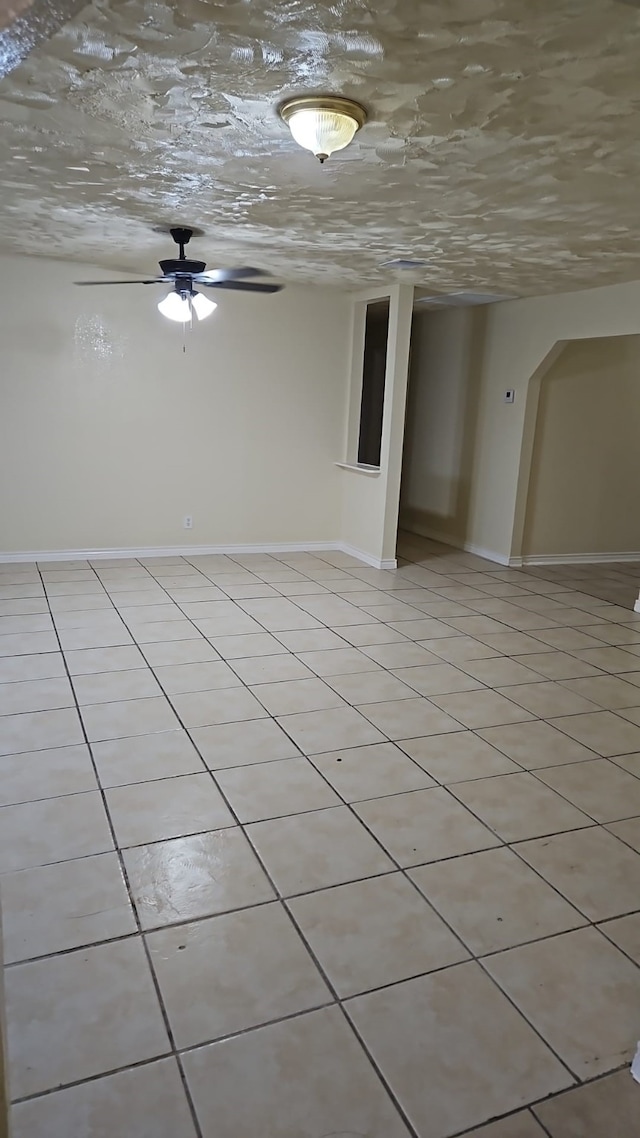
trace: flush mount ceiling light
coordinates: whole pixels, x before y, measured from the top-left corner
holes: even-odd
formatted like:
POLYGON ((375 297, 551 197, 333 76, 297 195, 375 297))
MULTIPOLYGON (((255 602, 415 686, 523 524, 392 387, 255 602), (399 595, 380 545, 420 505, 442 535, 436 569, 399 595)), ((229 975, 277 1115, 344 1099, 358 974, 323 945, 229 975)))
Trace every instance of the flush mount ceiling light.
POLYGON ((279 115, 288 126, 295 141, 302 147, 309 150, 323 163, 334 152, 345 148, 353 139, 358 130, 365 124, 367 117, 365 109, 359 104, 351 100, 337 96, 307 96, 289 99, 279 107, 279 115))

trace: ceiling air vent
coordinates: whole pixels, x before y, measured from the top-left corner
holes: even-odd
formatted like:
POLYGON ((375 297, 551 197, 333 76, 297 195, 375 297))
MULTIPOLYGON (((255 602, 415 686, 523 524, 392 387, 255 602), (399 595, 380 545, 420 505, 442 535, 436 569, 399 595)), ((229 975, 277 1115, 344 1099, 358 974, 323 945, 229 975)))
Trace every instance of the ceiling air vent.
POLYGON ((489 304, 516 299, 513 295, 466 291, 459 291, 446 294, 417 296, 414 303, 423 307, 435 308, 448 307, 465 307, 489 304))
POLYGON ((395 270, 404 271, 419 271, 427 267, 427 262, 423 260, 404 258, 398 258, 382 262, 379 267, 395 270))

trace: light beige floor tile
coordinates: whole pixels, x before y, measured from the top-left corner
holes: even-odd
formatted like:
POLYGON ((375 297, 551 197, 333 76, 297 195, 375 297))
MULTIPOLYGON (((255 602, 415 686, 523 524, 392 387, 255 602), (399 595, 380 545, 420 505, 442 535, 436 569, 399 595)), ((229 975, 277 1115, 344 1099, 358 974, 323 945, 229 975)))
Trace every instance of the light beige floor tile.
POLYGON ((0 682, 14 682, 63 677, 66 675, 62 653, 56 651, 45 653, 40 655, 8 656, 0 658, 0 682))
POLYGON ((438 788, 412 792, 357 803, 353 808, 390 854, 401 866, 410 866, 500 845, 498 838, 453 798, 446 789, 438 788))
POLYGON ((113 849, 113 842, 99 791, 46 799, 4 807, 0 814, 0 874, 103 852, 113 849))
POLYGON ((595 704, 554 681, 543 681, 535 684, 528 683, 500 688, 499 692, 507 698, 523 707, 540 718, 587 713, 596 709, 595 704))
POLYGON ((57 636, 52 632, 46 632, 38 633, 27 633, 6 634, 0 637, 0 657, 19 655, 35 654, 56 652, 59 647, 57 636))
POLYGON ((640 853, 640 818, 635 818, 610 824, 605 828, 630 846, 635 850, 640 853))
POLYGON ((189 621, 176 619, 166 621, 130 623, 129 627, 137 643, 142 646, 149 644, 188 640, 192 639, 197 640, 201 638, 202 632, 189 621))
POLYGON ((536 631, 536 639, 543 643, 559 650, 570 652, 596 647, 602 644, 601 640, 589 634, 588 629, 583 630, 566 627, 542 629, 536 631))
POLYGON ((413 698, 360 705, 357 709, 382 732, 392 740, 441 734, 460 730, 460 724, 425 698, 413 698))
POLYGON ((410 686, 379 667, 376 671, 360 672, 346 675, 330 677, 327 681, 350 705, 396 700, 415 699, 416 691, 410 686))
POLYGON ((0 807, 46 798, 63 796, 97 789, 96 779, 88 749, 85 744, 2 757, 0 761, 0 807))
POLYGON ((556 727, 572 738, 586 745, 599 754, 605 757, 634 752, 640 750, 640 728, 610 711, 602 711, 588 714, 566 716, 552 720, 552 726, 556 727))
POLYGON ((89 627, 62 629, 58 633, 62 650, 66 652, 110 647, 133 644, 132 636, 123 623, 120 628, 104 627, 100 625, 89 627))
POLYGON ((356 709, 349 707, 288 715, 278 718, 278 722, 281 726, 305 754, 314 754, 384 741, 384 736, 356 709))
POLYGON ((106 791, 107 804, 119 845, 124 847, 151 843, 157 841, 232 826, 234 820, 209 774, 195 774, 125 786, 114 787, 106 791))
POLYGON ((115 671, 78 676, 74 678, 74 689, 80 706, 138 699, 147 697, 162 696, 162 692, 150 668, 141 668, 133 670, 115 671))
POLYGON ((173 621, 177 620, 184 621, 185 614, 178 605, 169 602, 168 598, 164 598, 167 603, 152 605, 124 606, 116 600, 117 609, 125 623, 131 628, 140 624, 163 621, 173 621))
POLYGON ((125 850, 124 859, 130 887, 142 928, 148 929, 195 919, 272 900, 275 894, 250 845, 239 828, 235 827, 125 850))
POLYGON ((437 656, 461 667, 464 661, 496 657, 501 654, 498 650, 470 637, 460 635, 444 638, 440 638, 430 641, 428 640, 421 642, 421 646, 437 656))
POLYGON ((315 711, 344 705, 344 700, 326 683, 316 677, 308 679, 284 681, 257 685, 251 688, 253 694, 272 716, 280 716, 300 712, 315 711))
POLYGON ((441 658, 413 641, 406 641, 401 643, 377 644, 366 646, 362 651, 373 661, 385 668, 395 669, 419 667, 440 663, 441 658))
POLYGON ((368 1138, 409 1138, 408 1132, 369 1061, 340 1012, 336 1007, 305 1014, 189 1053, 184 1058, 185 1071, 203 1133, 203 1138, 236 1138, 240 1135, 264 1135, 270 1138, 317 1138, 321 1135, 349 1138, 366 1134, 368 1138), (290 1077, 283 1079, 282 1071, 288 1072, 290 1077))
POLYGON ((536 1105, 533 1109, 552 1138, 600 1138, 605 1135, 632 1136, 637 1130, 640 1105, 640 1088, 625 1070, 570 1091, 547 1102, 536 1105))
POLYGON ((331 994, 281 903, 274 903, 223 915, 174 928, 168 928, 148 934, 147 943, 175 1040, 179 1048, 192 1046, 330 1002, 331 994))
POLYGON ((523 665, 549 679, 558 681, 598 675, 599 669, 577 657, 557 650, 551 650, 545 652, 529 654, 521 658, 515 657, 514 662, 523 665))
POLYGON ((185 731, 170 731, 101 742, 91 745, 101 785, 106 788, 203 772, 204 765, 185 731))
POLYGON ((469 953, 401 874, 391 874, 306 895, 290 902, 291 911, 304 936, 329 979, 341 998, 453 964, 468 958, 469 953))
POLYGON ((319 651, 331 651, 345 648, 346 644, 343 638, 343 629, 339 635, 329 629, 312 629, 278 633, 277 639, 280 643, 280 651, 284 645, 287 650, 296 653, 303 653, 319 651))
POLYGON ((242 659, 246 657, 271 656, 287 650, 272 634, 266 633, 249 634, 214 635, 210 638, 212 644, 221 657, 226 660, 242 659))
POLYGON ((481 683, 491 687, 501 685, 540 682, 542 677, 530 668, 516 661, 510 657, 498 657, 485 659, 465 661, 464 671, 481 683))
POLYGON ((17 1098, 51 1089, 165 1053, 169 1050, 169 1043, 149 968, 140 939, 128 939, 12 967, 6 973, 7 1016, 12 1094, 17 1098))
POLYGON ((640 635, 635 627, 627 627, 621 624, 613 623, 605 624, 593 624, 585 629, 590 635, 605 643, 615 646, 620 646, 625 645, 631 647, 636 646, 640 644, 640 635))
POLYGON ((163 666, 155 668, 157 678, 166 693, 170 695, 229 688, 241 685, 241 681, 232 669, 223 661, 208 662, 163 666))
POLYGON ((594 928, 584 928, 485 958, 484 965, 520 1010, 566 1064, 581 1079, 592 1078, 631 1060, 636 1048, 638 995, 640 984, 637 967, 594 928))
POLYGON ((476 963, 467 963, 349 1000, 346 1011, 421 1138, 444 1138, 569 1086, 572 1080, 566 1070, 476 963))
POLYGON ((592 819, 540 783, 534 776, 528 773, 519 773, 453 784, 450 791, 507 843, 592 825, 592 819))
POLYGON ((624 719, 639 726, 640 726, 640 707, 635 707, 633 708, 618 709, 618 715, 624 719))
POLYGON ((633 653, 622 648, 600 646, 600 647, 579 651, 579 659, 607 672, 616 673, 623 673, 637 670, 637 656, 633 653))
MULTIPOLYGON (((66 677, 0 684, 0 716, 49 710, 74 706, 74 699, 70 683, 66 677)), ((640 689, 635 688, 638 693, 640 698, 640 689)))
POLYGON ((632 914, 603 923, 598 926, 601 932, 611 940, 640 966, 640 912, 632 914))
POLYGON ((234 671, 246 685, 254 685, 293 680, 313 678, 313 671, 292 654, 283 653, 278 655, 246 658, 234 661, 233 666, 234 671))
MULTIPOLYGON (((640 856, 604 828, 596 827, 518 844, 517 853, 592 921, 600 921, 640 908, 640 856)), ((613 829, 628 824, 616 823, 613 829)))
POLYGON ((607 759, 595 759, 589 762, 536 771, 538 778, 599 822, 609 822, 632 816, 640 815, 640 780, 623 770, 607 759))
POLYGON ((615 756, 612 760, 617 766, 640 778, 640 752, 621 756, 615 756))
MULTIPOLYGON (((532 714, 497 692, 487 689, 432 697, 433 703, 468 728, 480 728, 525 721, 533 718, 532 714)), ((528 688, 532 685, 524 685, 528 688)))
POLYGON ((436 640, 440 638, 448 638, 455 633, 449 623, 444 623, 428 616, 421 619, 394 621, 390 622, 391 626, 408 638, 415 641, 423 641, 436 640))
POLYGON ((81 712, 88 740, 92 742, 174 730, 181 726, 166 698, 162 697, 153 697, 140 699, 82 706, 81 712))
POLYGON ((397 745, 438 781, 444 784, 517 772, 520 768, 488 743, 472 732, 462 730, 448 734, 403 740, 399 740, 397 745))
POLYGON ((28 959, 130 934, 136 932, 136 925, 116 853, 105 853, 3 875, 2 882, 3 934, 5 963, 28 959))
POLYGON ((268 717, 267 712, 260 702, 243 685, 220 690, 195 692, 172 697, 172 702, 179 717, 187 728, 196 728, 268 717))
POLYGON ((239 722, 193 729, 191 735, 199 751, 208 767, 213 770, 295 757, 299 754, 297 747, 273 719, 256 719, 239 722))
POLYGON ((528 1111, 524 1111, 474 1130, 468 1133, 464 1138, 545 1138, 546 1133, 532 1115, 528 1111))
POLYGON ((395 868, 393 863, 350 810, 346 806, 256 823, 247 828, 247 833, 278 890, 284 897, 385 873, 395 868))
POLYGON ((41 612, 36 614, 6 615, 0 616, 0 637, 9 634, 31 633, 53 631, 53 623, 48 612, 41 612))
POLYGON ((121 627, 121 619, 117 610, 113 606, 109 607, 100 607, 93 609, 73 609, 54 614, 55 625, 59 629, 86 628, 99 626, 112 631, 119 631, 121 627))
POLYGON ((408 758, 393 743, 382 743, 368 746, 336 751, 313 756, 313 763, 344 799, 350 802, 425 788, 434 785, 433 779, 408 758))
POLYGON ((341 628, 340 635, 346 641, 356 647, 362 647, 372 645, 406 642, 407 638, 404 634, 389 626, 381 623, 376 624, 356 625, 341 628))
POLYGON ((445 694, 475 690, 482 687, 480 682, 459 669, 448 663, 437 663, 432 665, 394 669, 394 675, 403 681, 422 695, 427 696, 445 694))
POLYGON ((58 747, 69 746, 83 743, 84 739, 78 714, 74 707, 56 710, 0 716, 0 755, 9 755, 58 747))
POLYGON ((151 667, 155 668, 165 666, 178 666, 184 664, 192 664, 206 662, 217 661, 221 658, 212 645, 206 639, 198 639, 164 642, 144 645, 144 656, 151 667))
MULTIPOLYGON (((501 655, 518 657, 531 653, 538 653, 544 650, 544 645, 541 639, 541 634, 537 632, 535 637, 522 632, 505 632, 480 637, 484 643, 501 655)), ((586 637, 581 633, 576 633, 577 636, 583 637, 586 646, 592 645, 595 641, 590 637, 586 637)), ((553 631, 565 634, 566 629, 558 629, 553 631)))
POLYGON ((640 705, 640 688, 618 676, 604 675, 595 677, 569 680, 564 682, 564 686, 592 701, 600 707, 611 710, 636 706, 640 705))
POLYGON ((116 647, 87 649, 66 652, 65 657, 71 676, 82 676, 97 673, 117 672, 125 670, 142 669, 146 668, 146 661, 138 647, 131 644, 116 647))
POLYGON ((19 1104, 13 1108, 13 1138, 52 1138, 57 1135, 79 1138, 110 1138, 129 1135, 139 1138, 197 1138, 176 1060, 168 1058, 63 1090, 19 1104))
POLYGON ((540 721, 532 721, 522 724, 506 725, 483 729, 478 732, 481 737, 526 769, 531 770, 556 764, 573 763, 595 758, 595 753, 547 723, 540 721))
POLYGON ((524 942, 556 934, 585 924, 585 918, 564 900, 510 850, 501 847, 412 869, 409 874, 428 899, 476 956, 498 951, 524 942))
POLYGON ((242 823, 252 822, 340 805, 340 799, 306 758, 300 757, 231 768, 217 772, 216 779, 232 808, 242 823))

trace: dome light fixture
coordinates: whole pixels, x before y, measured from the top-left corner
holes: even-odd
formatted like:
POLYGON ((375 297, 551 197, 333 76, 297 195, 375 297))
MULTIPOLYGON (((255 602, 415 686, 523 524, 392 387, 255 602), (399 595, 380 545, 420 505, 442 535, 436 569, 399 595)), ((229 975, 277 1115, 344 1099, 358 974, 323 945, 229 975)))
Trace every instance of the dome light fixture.
POLYGON ((362 128, 367 119, 367 113, 361 105, 349 99, 338 96, 303 96, 286 100, 279 108, 279 115, 288 126, 295 141, 302 147, 309 150, 323 163, 334 152, 345 148, 353 139, 358 130, 362 128))

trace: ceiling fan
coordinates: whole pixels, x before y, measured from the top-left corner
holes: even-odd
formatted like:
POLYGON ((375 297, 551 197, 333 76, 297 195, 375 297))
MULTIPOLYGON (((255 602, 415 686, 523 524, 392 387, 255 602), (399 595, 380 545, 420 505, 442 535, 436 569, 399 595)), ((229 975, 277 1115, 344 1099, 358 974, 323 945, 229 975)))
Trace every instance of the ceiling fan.
POLYGON ((73 283, 83 286, 134 284, 154 284, 167 283, 173 286, 165 298, 158 303, 158 309, 167 318, 184 324, 190 321, 194 312, 199 320, 204 319, 214 311, 217 305, 195 289, 194 285, 210 288, 270 294, 281 291, 284 285, 261 283, 248 279, 269 275, 260 269, 249 267, 206 270, 206 263, 186 258, 184 250, 193 235, 192 228, 174 227, 169 231, 179 250, 178 258, 166 259, 159 262, 162 275, 148 280, 96 281, 79 281, 73 283))

